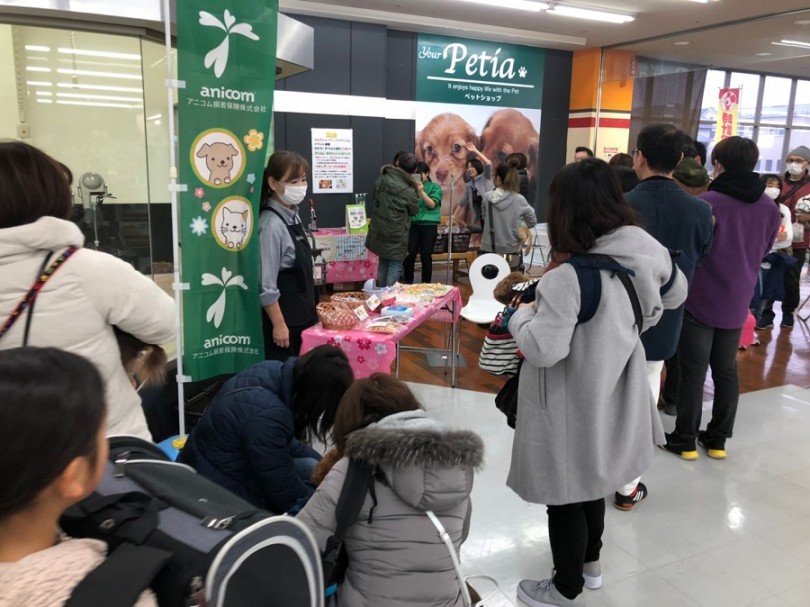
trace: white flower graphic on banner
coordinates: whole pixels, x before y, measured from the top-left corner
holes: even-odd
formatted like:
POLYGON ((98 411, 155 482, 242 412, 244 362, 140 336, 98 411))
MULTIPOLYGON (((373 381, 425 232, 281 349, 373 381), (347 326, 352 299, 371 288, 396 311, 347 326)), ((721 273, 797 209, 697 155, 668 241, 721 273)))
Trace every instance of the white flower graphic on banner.
POLYGON ((194 234, 197 236, 201 236, 205 234, 208 228, 207 220, 204 218, 199 216, 194 218, 189 226, 194 234))
POLYGON ((252 31, 252 25, 245 23, 235 23, 236 19, 227 8, 224 12, 224 23, 212 14, 205 11, 199 11, 200 18, 199 23, 204 26, 216 27, 226 32, 224 40, 215 48, 207 53, 204 59, 204 65, 207 69, 214 65, 214 73, 217 78, 221 77, 227 66, 229 54, 229 39, 232 34, 238 34, 255 41, 259 41, 259 37, 252 31))
POLYGON ((237 286, 247 290, 248 288, 242 276, 233 276, 232 272, 223 267, 221 271, 221 278, 209 273, 202 274, 202 286, 218 285, 222 287, 222 291, 219 297, 214 304, 209 307, 206 313, 206 322, 212 322, 216 328, 219 328, 224 316, 226 305, 226 294, 229 287, 237 286))

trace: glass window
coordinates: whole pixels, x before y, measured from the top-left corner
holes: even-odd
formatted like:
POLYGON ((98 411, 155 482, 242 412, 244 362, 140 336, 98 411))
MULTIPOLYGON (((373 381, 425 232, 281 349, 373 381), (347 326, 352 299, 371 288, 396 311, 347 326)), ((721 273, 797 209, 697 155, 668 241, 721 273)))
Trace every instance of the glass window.
POLYGON ((799 80, 797 84, 795 100, 793 120, 792 124, 795 126, 810 127, 810 81, 804 80, 799 80))
POLYGON ((75 219, 85 236, 85 246, 107 252, 127 261, 144 273, 152 273, 154 260, 171 266, 171 217, 168 193, 168 130, 163 115, 167 105, 162 45, 131 37, 68 30, 0 24, 0 138, 20 138, 65 163, 74 174, 75 219), (160 233, 160 242, 155 242, 155 225, 160 233))
POLYGON ((719 90, 724 87, 726 72, 717 70, 707 70, 704 92, 701 108, 701 120, 714 120, 716 116, 719 94, 719 90))
POLYGON ((758 171, 760 166, 765 166, 767 171, 775 170, 779 170, 782 162, 782 158, 785 136, 785 129, 763 126, 759 130, 757 141, 760 153, 760 160, 757 166, 758 171))
POLYGON ((790 135, 790 140, 788 148, 788 151, 802 145, 810 147, 810 130, 796 129, 792 129, 790 135))
POLYGON ((761 116, 760 121, 763 123, 769 123, 783 125, 787 124, 788 104, 790 96, 792 81, 787 78, 783 78, 766 76, 763 94, 761 116))
POLYGON ((753 121, 755 116, 759 92, 760 76, 755 74, 739 73, 735 72, 731 74, 730 84, 730 88, 740 88, 740 108, 739 117, 741 121, 753 121))

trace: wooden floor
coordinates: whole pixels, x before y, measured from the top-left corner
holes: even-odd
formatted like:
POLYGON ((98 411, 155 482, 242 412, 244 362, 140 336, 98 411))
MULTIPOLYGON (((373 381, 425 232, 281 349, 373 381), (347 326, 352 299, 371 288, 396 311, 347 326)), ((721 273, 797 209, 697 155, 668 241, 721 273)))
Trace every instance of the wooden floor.
MULTIPOLYGON (((810 388, 810 327, 796 318, 795 328, 783 329, 777 326, 770 330, 757 332, 762 344, 739 352, 738 361, 741 393, 789 384, 810 388)), ((462 319, 459 321, 460 351, 467 366, 458 369, 457 388, 485 392, 496 393, 506 380, 480 370, 477 362, 486 329, 462 319)), ((449 385, 449 368, 429 366, 425 354, 402 352, 400 378, 406 381, 438 385, 449 385)), ((427 347, 439 347, 447 337, 447 328, 443 323, 429 321, 412 333, 403 341, 404 345, 427 347)), ((462 276, 456 284, 461 290, 465 303, 470 292, 469 281, 462 276)), ((802 301, 810 292, 810 283, 802 276, 802 301)), ((711 398, 713 387, 709 376, 704 390, 706 398, 711 398)), ((810 302, 800 313, 810 314, 810 302)), ((776 303, 777 323, 781 317, 776 303)))

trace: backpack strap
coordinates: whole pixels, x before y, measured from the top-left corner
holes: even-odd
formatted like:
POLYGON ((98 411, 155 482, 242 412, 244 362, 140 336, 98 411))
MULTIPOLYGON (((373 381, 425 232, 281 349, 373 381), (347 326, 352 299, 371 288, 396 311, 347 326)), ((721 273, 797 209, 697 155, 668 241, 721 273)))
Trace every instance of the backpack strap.
POLYGON ((142 592, 149 588, 152 581, 163 568, 170 558, 172 553, 155 548, 124 543, 115 550, 97 567, 88 574, 74 589, 69 599, 64 603, 64 607, 94 607, 100 605, 107 607, 129 607, 136 604, 142 592))
POLYGON ((496 253, 495 244, 495 234, 493 216, 492 204, 491 200, 486 201, 488 205, 489 225, 489 230, 491 243, 492 253, 496 253))
POLYGON ((577 318, 579 324, 589 321, 594 315, 599 305, 601 298, 601 279, 600 270, 606 270, 612 272, 612 276, 618 277, 628 294, 633 308, 636 327, 640 335, 643 328, 643 320, 640 302, 630 277, 635 275, 634 271, 623 266, 610 256, 598 254, 585 254, 571 257, 565 263, 571 264, 575 269, 580 287, 581 297, 580 311, 577 318))
POLYGON ((0 329, 0 338, 6 334, 24 312, 28 310, 22 346, 27 346, 32 314, 35 301, 39 293, 47 282, 65 261, 71 257, 79 247, 71 246, 62 252, 52 264, 46 268, 48 260, 53 253, 49 250, 44 259, 37 275, 37 279, 25 295, 20 301, 0 329))
POLYGON ((672 265, 671 274, 668 280, 660 289, 660 295, 665 295, 671 288, 675 281, 677 274, 678 269, 676 264, 675 259, 681 255, 681 251, 677 250, 670 250, 670 254, 671 260, 672 265))
POLYGON ((334 534, 328 538, 322 560, 325 582, 329 583, 339 563, 340 552, 348 530, 357 519, 362 508, 367 493, 373 486, 375 479, 375 470, 363 462, 351 459, 336 507, 336 528, 334 534))

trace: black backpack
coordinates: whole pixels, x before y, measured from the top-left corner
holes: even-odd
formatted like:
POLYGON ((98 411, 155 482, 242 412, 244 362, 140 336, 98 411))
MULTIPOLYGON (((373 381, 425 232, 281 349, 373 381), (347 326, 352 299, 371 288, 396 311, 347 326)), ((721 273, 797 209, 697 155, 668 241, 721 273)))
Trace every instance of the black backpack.
MULTIPOLYGON (((634 275, 634 271, 623 266, 610 256, 595 254, 585 254, 572 257, 565 262, 574 267, 580 288, 580 308, 577 318, 577 324, 582 324, 592 319, 600 303, 602 290, 601 271, 609 271, 621 281, 626 290, 632 306, 637 330, 640 336, 643 329, 643 318, 639 299, 630 277, 634 275)), ((517 415, 520 365, 516 373, 507 381, 496 395, 495 400, 496 407, 507 417, 507 423, 511 428, 515 428, 517 415)), ((668 283, 661 288, 662 295, 670 288, 677 274, 675 264, 673 259, 673 271, 668 283)))
POLYGON ((60 521, 61 528, 71 537, 89 537, 106 541, 111 555, 76 587, 66 607, 131 607, 144 589, 151 587, 161 607, 184 607, 208 603, 211 607, 251 605, 323 606, 323 583, 319 552, 310 532, 291 517, 275 517, 201 476, 188 466, 170 461, 160 448, 138 437, 110 437, 110 458, 102 480, 94 493, 66 511, 60 521), (306 554, 311 563, 301 557, 306 554))

